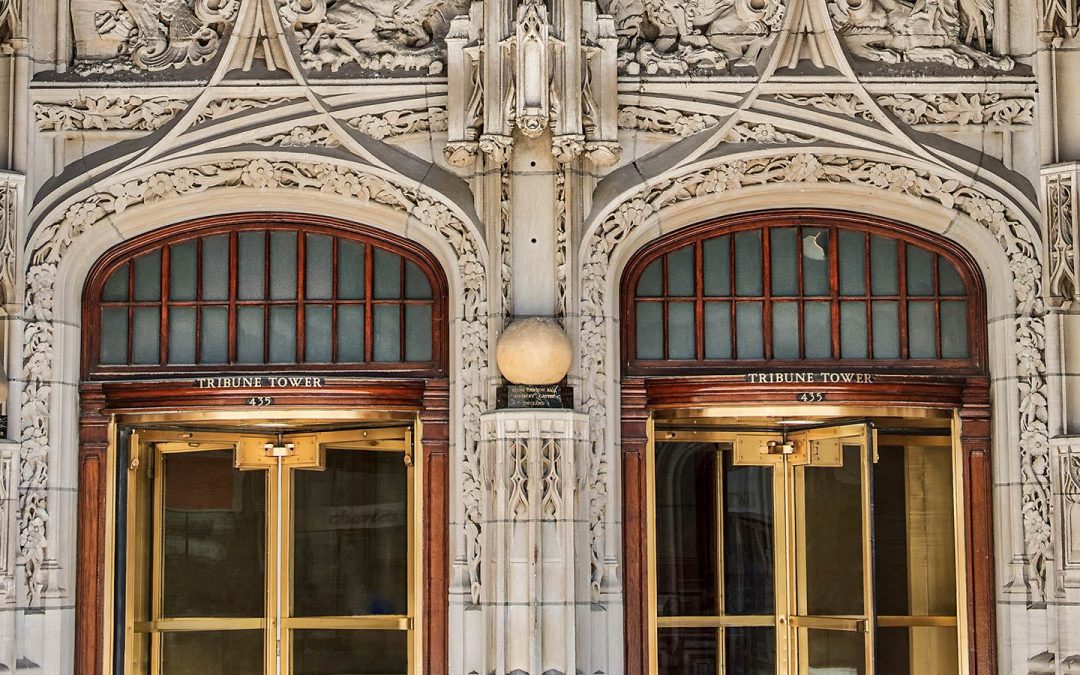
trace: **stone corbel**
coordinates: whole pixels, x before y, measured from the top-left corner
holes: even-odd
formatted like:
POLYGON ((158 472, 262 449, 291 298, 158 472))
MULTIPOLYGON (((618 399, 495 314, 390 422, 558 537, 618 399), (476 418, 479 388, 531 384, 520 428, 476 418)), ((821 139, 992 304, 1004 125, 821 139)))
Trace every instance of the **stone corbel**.
POLYGON ((1044 202, 1043 213, 1043 224, 1046 270, 1045 288, 1049 300, 1056 305, 1073 301, 1080 293, 1080 260, 1077 255, 1078 225, 1078 216, 1080 209, 1078 202, 1077 186, 1080 181, 1080 163, 1073 162, 1042 167, 1041 183, 1044 202))

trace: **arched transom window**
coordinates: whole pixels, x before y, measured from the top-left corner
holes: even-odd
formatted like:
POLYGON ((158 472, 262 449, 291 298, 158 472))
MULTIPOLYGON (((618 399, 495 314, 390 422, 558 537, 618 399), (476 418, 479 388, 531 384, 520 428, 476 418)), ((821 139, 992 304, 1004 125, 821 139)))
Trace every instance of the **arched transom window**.
POLYGON ((121 256, 106 265, 88 287, 88 321, 97 328, 91 334, 91 362, 95 372, 124 372, 153 368, 188 370, 298 366, 317 368, 426 369, 437 367, 442 358, 440 343, 444 288, 432 263, 418 253, 372 237, 325 228, 273 224, 236 226, 174 236, 121 256))
POLYGON ((900 229, 872 229, 855 222, 800 217, 768 221, 767 226, 742 224, 721 229, 697 228, 689 235, 661 242, 633 260, 627 271, 623 297, 627 364, 639 367, 719 364, 748 365, 754 362, 888 362, 911 365, 974 365, 977 357, 969 334, 975 315, 970 276, 956 254, 920 241, 900 229))

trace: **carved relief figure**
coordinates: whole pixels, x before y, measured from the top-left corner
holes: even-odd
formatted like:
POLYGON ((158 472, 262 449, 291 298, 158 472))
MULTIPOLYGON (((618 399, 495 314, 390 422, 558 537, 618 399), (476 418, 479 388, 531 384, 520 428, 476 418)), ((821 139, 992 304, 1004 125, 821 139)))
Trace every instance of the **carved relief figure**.
POLYGON ((643 69, 648 73, 684 73, 690 70, 722 70, 731 65, 751 65, 775 37, 782 23, 784 7, 782 0, 611 0, 603 9, 614 16, 620 40, 620 67, 634 75, 643 69))
POLYGON ((913 62, 938 63, 965 69, 978 67, 1011 70, 1015 64, 1010 57, 992 55, 988 50, 988 36, 993 27, 993 0, 830 0, 830 10, 838 30, 847 47, 856 55, 865 59, 887 63, 913 62))
POLYGON ((204 63, 216 54, 220 42, 230 27, 240 0, 72 0, 72 16, 75 34, 77 71, 84 73, 107 73, 124 70, 160 70, 204 63))
POLYGON ((282 15, 294 25, 301 50, 302 64, 308 69, 337 71, 344 65, 352 63, 369 70, 426 70, 430 75, 443 71, 445 49, 442 44, 451 18, 467 11, 468 0, 289 0, 282 7, 282 15))

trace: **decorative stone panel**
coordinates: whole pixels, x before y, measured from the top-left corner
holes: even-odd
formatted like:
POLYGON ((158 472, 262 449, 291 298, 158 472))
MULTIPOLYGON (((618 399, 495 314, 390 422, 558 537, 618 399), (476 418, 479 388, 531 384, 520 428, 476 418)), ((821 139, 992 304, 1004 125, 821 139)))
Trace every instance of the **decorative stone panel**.
POLYGON ((1078 234, 1078 197, 1076 189, 1080 175, 1080 163, 1068 163, 1044 167, 1041 178, 1043 198, 1043 223, 1045 248, 1047 295, 1051 300, 1061 302, 1073 300, 1077 295, 1080 270, 1076 247, 1078 234))
POLYGON ((588 458, 588 416, 568 410, 502 410, 482 415, 482 442, 484 447, 490 520, 486 533, 491 575, 489 581, 492 629, 492 673, 579 673, 577 615, 590 606, 587 527, 585 517, 588 496, 582 480, 588 458))

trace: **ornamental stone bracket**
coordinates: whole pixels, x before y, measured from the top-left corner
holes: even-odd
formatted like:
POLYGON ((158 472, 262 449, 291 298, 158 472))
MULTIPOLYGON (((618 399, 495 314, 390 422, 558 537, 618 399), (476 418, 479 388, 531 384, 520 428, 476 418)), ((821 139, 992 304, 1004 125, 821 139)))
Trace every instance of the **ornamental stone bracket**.
POLYGON ((481 437, 489 473, 484 481, 490 516, 488 527, 491 614, 490 673, 579 673, 587 665, 581 662, 587 645, 578 645, 577 614, 590 606, 587 521, 588 487, 583 480, 590 445, 587 415, 567 410, 506 410, 484 414, 481 419, 481 437))
POLYGON ((1052 303, 1059 304, 1073 301, 1080 291, 1078 284, 1080 277, 1080 258, 1077 254, 1077 244, 1080 229, 1077 186, 1080 181, 1080 163, 1071 162, 1043 167, 1041 174, 1041 185, 1043 202, 1043 222, 1047 297, 1052 303))
POLYGON ((450 165, 469 168, 482 154, 500 165, 510 160, 515 130, 529 139, 551 134, 551 151, 559 163, 567 163, 582 155, 601 167, 616 163, 620 156, 617 134, 617 40, 613 18, 600 14, 596 3, 591 0, 579 3, 557 0, 551 14, 560 19, 552 23, 547 6, 538 0, 525 0, 517 5, 512 21, 502 21, 509 8, 501 4, 474 3, 470 14, 453 19, 446 39, 448 52, 448 142, 443 154, 450 165))

